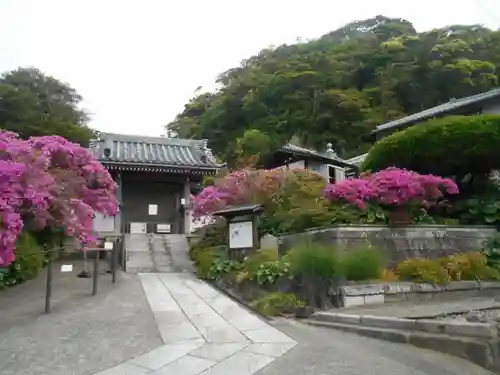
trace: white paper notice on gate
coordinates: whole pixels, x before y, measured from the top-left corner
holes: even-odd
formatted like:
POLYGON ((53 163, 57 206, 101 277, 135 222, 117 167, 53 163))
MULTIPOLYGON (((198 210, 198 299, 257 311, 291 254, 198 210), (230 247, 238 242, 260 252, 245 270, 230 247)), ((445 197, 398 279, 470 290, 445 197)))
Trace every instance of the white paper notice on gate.
POLYGON ((149 206, 148 204, 148 214, 151 215, 157 215, 158 213, 158 205, 154 204, 150 204, 149 206))

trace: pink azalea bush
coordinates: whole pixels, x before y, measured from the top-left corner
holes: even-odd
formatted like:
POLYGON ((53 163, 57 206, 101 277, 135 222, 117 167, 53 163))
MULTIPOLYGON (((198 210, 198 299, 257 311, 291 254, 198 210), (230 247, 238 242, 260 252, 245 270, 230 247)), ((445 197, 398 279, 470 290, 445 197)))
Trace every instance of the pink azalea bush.
POLYGON ((263 170, 253 170, 247 169, 233 172, 216 180, 213 185, 204 188, 199 194, 192 198, 194 219, 199 218, 230 206, 254 203, 263 205, 267 213, 274 213, 280 208, 301 204, 298 200, 302 201, 306 200, 315 201, 321 193, 325 185, 325 181, 317 174, 300 169, 292 170, 281 169, 263 170))
POLYGON ((386 207, 403 207, 413 204, 423 207, 428 207, 434 204, 446 194, 459 194, 459 189, 455 182, 450 179, 432 175, 422 175, 412 171, 392 167, 358 178, 347 179, 335 184, 328 184, 324 190, 325 196, 331 200, 341 200, 365 209, 367 204, 371 202, 386 207))
POLYGON ((13 261, 16 242, 24 226, 30 229, 63 228, 68 236, 74 236, 84 245, 93 243, 96 239, 92 236, 94 211, 113 216, 117 213, 116 185, 108 172, 95 158, 90 151, 59 136, 34 137, 24 141, 13 132, 0 132, 0 265, 8 265, 13 261))

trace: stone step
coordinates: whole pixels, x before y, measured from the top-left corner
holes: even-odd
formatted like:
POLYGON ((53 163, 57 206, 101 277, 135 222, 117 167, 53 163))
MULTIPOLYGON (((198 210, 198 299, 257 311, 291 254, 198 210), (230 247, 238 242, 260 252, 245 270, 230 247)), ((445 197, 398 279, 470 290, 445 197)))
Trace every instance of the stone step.
POLYGON ((169 255, 163 251, 161 252, 153 252, 152 255, 154 262, 155 266, 172 266, 172 261, 169 255))
POLYGON ((133 251, 127 250, 126 268, 126 272, 134 273, 143 272, 153 272, 154 268, 153 260, 151 259, 151 255, 149 251, 145 251, 141 250, 137 251, 133 251))

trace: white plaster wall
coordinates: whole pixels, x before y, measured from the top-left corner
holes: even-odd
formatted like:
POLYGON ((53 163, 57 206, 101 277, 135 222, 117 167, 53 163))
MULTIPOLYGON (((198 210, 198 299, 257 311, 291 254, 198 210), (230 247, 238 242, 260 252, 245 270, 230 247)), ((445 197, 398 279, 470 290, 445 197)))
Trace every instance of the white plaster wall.
POLYGON ((305 163, 302 159, 301 161, 296 161, 298 162, 291 163, 288 165, 289 169, 304 169, 305 167, 305 163))
POLYGON ((308 169, 323 176, 326 179, 328 179, 328 169, 326 164, 317 162, 315 161, 309 161, 308 164, 308 169))
POLYGON ((346 179, 345 174, 345 170, 344 168, 336 167, 335 169, 335 173, 336 181, 338 182, 342 181, 346 179))
POLYGON ((214 222, 214 217, 212 216, 204 216, 197 219, 196 220, 192 219, 190 227, 190 232, 188 233, 191 233, 198 229, 203 227, 214 222))
POLYGON ((104 216, 103 214, 96 212, 93 221, 93 230, 98 233, 111 233, 118 232, 116 229, 116 221, 120 219, 117 218, 118 214, 115 217, 111 216, 104 216))
MULTIPOLYGON (((321 175, 327 180, 329 179, 329 165, 327 164, 322 163, 313 161, 309 161, 308 164, 308 169, 321 175)), ((345 179, 345 169, 341 167, 333 166, 335 169, 335 177, 337 182, 341 181, 345 179)))

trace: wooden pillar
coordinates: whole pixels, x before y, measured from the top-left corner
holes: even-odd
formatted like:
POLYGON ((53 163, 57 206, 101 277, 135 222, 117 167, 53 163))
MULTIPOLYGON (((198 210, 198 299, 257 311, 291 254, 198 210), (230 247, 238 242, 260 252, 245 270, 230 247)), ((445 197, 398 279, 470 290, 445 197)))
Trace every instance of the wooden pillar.
POLYGON ((122 189, 123 185, 122 172, 118 170, 117 174, 116 179, 117 186, 116 197, 119 204, 119 209, 116 216, 115 217, 115 232, 120 233, 122 233, 124 229, 122 219, 123 221, 123 208, 122 189))
POLYGON ((191 194, 190 181, 189 177, 187 177, 184 184, 183 194, 184 204, 184 234, 190 234, 191 232, 192 217, 191 212, 191 202, 190 198, 191 194))

